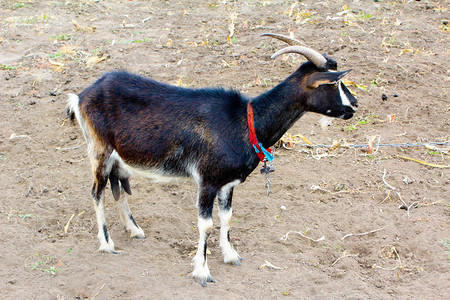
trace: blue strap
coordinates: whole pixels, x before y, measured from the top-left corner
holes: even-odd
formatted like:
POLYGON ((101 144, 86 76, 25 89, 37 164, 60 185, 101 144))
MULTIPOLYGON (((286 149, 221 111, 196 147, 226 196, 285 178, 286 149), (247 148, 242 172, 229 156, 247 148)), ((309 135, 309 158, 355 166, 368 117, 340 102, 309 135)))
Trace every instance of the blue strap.
POLYGON ((272 154, 265 149, 261 143, 259 143, 260 146, 263 152, 263 153, 268 161, 272 161, 274 158, 272 154))
MULTIPOLYGON (((263 153, 268 161, 272 161, 274 158, 272 154, 265 149, 261 143, 259 143, 259 145, 263 153)), ((259 149, 255 146, 257 145, 253 145, 254 149, 256 153, 259 153, 259 149)))

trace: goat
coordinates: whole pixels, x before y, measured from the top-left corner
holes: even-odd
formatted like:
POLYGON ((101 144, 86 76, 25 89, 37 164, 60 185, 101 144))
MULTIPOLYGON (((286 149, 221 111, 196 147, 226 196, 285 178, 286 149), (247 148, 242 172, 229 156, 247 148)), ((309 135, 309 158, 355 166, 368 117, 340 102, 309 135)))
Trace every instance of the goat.
POLYGON ((272 59, 284 53, 297 53, 308 59, 289 77, 272 89, 252 99, 235 90, 219 88, 188 89, 162 83, 123 71, 107 73, 79 94, 69 94, 68 113, 72 120, 76 117, 86 140, 94 179, 92 194, 98 225, 98 236, 101 251, 115 253, 115 247, 107 228, 104 213, 104 191, 109 178, 113 195, 118 205, 125 228, 131 232, 131 237, 145 238, 144 232, 134 220, 124 193, 131 194, 129 179, 132 172, 173 177, 192 177, 198 185, 198 197, 197 202, 199 239, 197 252, 193 260, 193 278, 203 286, 213 281, 207 263, 207 240, 213 228, 212 213, 215 198, 218 198, 220 225, 220 246, 225 263, 240 265, 242 258, 231 246, 229 233, 232 214, 231 201, 234 187, 243 182, 262 160, 261 151, 271 159, 266 149, 276 143, 297 120, 308 111, 344 119, 350 119, 356 111, 357 101, 340 79, 350 71, 337 72, 337 62, 305 46, 299 46, 299 41, 283 36, 269 33, 264 35, 282 40, 291 45, 276 52, 272 59), (250 142, 252 129, 255 142, 250 142))

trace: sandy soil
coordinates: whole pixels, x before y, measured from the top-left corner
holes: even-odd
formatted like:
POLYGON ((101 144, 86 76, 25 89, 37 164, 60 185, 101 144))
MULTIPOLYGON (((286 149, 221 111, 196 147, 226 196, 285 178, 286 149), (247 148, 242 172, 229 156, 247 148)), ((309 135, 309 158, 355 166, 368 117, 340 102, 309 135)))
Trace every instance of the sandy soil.
POLYGON ((397 157, 401 155, 448 168, 450 109, 448 97, 449 69, 448 1, 252 1, 77 1, 7 1, 0 3, 0 299, 170 299, 177 298, 252 299, 288 297, 298 299, 442 299, 450 297, 449 169, 426 165, 397 157), (307 114, 288 132, 292 135, 301 134, 312 143, 329 145, 340 140, 343 146, 331 151, 327 148, 308 148, 300 138, 292 150, 277 149, 270 196, 265 196, 264 177, 256 172, 235 190, 232 242, 245 261, 240 267, 225 265, 218 247, 218 226, 210 239, 209 267, 216 282, 203 288, 190 278, 191 262, 197 241, 195 200, 197 188, 190 181, 174 185, 155 184, 140 178, 132 178, 133 197, 128 198, 135 218, 147 234, 146 240, 128 239, 109 191, 107 195, 107 218, 112 236, 121 254, 113 255, 97 252, 96 222, 90 194, 91 174, 81 130, 65 119, 66 94, 81 91, 108 70, 124 69, 165 82, 194 88, 219 85, 236 88, 254 96, 271 88, 296 69, 303 59, 293 55, 272 61, 269 56, 285 45, 281 42, 258 36, 265 32, 290 34, 336 59, 340 70, 353 69, 346 79, 359 100, 360 109, 356 117, 348 121, 334 120, 330 126, 321 129, 319 115, 307 114), (380 147, 371 155, 365 148, 343 147, 347 144, 365 145, 371 137, 383 144, 446 142, 437 149, 423 147, 380 147), (316 243, 295 233, 281 240, 291 230, 314 239, 324 238, 316 243), (398 209, 402 204, 397 191, 410 210, 398 209), (381 180, 385 169, 385 182, 397 189, 393 191, 381 180), (378 231, 344 238, 348 234, 364 233, 378 231))

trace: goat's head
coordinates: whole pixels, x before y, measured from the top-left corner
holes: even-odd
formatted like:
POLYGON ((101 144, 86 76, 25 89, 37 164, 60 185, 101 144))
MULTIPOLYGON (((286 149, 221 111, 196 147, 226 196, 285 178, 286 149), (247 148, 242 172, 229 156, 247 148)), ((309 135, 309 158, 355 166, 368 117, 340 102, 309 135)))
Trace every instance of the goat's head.
POLYGON ((350 70, 339 72, 337 70, 337 62, 325 55, 322 55, 314 50, 307 47, 300 41, 278 34, 267 33, 262 35, 272 37, 283 41, 291 45, 278 51, 271 57, 272 59, 286 53, 296 53, 304 56, 309 61, 302 65, 290 78, 302 86, 302 90, 305 91, 306 99, 306 107, 308 111, 319 113, 327 116, 348 119, 352 117, 356 111, 356 107, 358 107, 357 101, 341 80, 350 70))

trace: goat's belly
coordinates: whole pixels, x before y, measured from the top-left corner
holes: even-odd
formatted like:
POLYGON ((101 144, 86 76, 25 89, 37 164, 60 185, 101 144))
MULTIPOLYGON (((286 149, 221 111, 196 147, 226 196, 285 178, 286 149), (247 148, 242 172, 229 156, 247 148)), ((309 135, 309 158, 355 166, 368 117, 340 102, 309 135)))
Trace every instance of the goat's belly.
POLYGON ((134 165, 124 161, 115 150, 112 155, 112 161, 118 161, 120 166, 128 171, 131 175, 135 175, 146 178, 150 179, 154 182, 177 184, 182 182, 186 180, 191 177, 196 177, 195 174, 197 173, 194 164, 184 164, 181 162, 171 161, 167 161, 160 166, 146 166, 134 165))
POLYGON ((163 171, 165 170, 153 169, 144 169, 130 166, 126 165, 127 169, 132 173, 130 174, 150 179, 153 182, 161 183, 178 184, 187 180, 191 176, 182 176, 185 174, 175 174, 168 172, 163 171))

